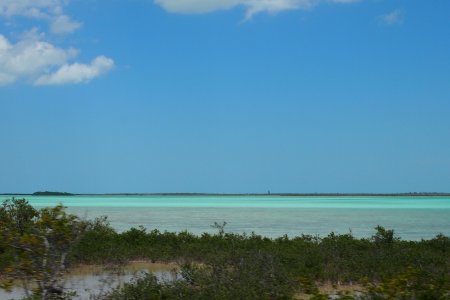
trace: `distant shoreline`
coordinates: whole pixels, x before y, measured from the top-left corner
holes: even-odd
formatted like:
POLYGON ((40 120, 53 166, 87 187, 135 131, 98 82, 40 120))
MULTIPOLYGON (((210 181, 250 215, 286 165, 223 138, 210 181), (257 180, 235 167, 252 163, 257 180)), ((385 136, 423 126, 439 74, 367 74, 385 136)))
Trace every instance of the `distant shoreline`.
POLYGON ((427 197, 450 196, 450 193, 432 192, 434 193, 356 193, 269 193, 261 194, 263 193, 95 193, 83 194, 60 192, 37 192, 32 194, 26 193, 0 193, 1 196, 41 196, 60 197, 83 196, 225 196, 264 196, 268 197, 272 196, 289 197, 322 197, 326 196, 333 197, 362 197, 360 196, 369 197, 403 197, 408 196, 427 197))

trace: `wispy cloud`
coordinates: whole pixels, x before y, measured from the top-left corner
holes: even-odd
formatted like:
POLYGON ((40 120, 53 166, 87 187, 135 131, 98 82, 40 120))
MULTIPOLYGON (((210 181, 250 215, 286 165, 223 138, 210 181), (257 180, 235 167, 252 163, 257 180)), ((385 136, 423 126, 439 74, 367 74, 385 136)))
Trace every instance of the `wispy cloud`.
POLYGON ((69 1, 61 0, 0 0, 0 16, 8 18, 19 16, 45 21, 49 23, 53 33, 70 33, 81 27, 81 22, 73 21, 69 16, 64 13, 64 5, 69 1))
POLYGON ((68 16, 64 15, 60 15, 52 20, 51 25, 51 32, 59 34, 70 33, 74 31, 82 26, 82 23, 71 20, 68 16))
POLYGON ((221 10, 225 10, 233 8, 240 5, 246 9, 246 19, 249 19, 256 14, 264 12, 271 13, 276 13, 287 10, 306 9, 310 9, 320 3, 329 2, 327 3, 346 4, 358 2, 361 0, 154 0, 155 3, 163 8, 167 11, 173 13, 198 14, 207 13, 221 10))
POLYGON ((395 10, 391 12, 380 16, 378 18, 379 22, 384 25, 393 25, 402 24, 404 21, 404 15, 403 11, 399 10, 395 10))

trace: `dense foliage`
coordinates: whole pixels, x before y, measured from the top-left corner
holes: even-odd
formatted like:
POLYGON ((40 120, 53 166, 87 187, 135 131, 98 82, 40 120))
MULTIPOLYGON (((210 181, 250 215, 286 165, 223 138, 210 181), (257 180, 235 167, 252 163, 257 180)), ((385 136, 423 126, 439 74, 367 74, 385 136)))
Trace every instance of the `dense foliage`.
MULTIPOLYGON (((104 218, 85 223, 85 233, 72 247, 67 259, 69 264, 123 264, 131 260, 145 260, 165 262, 177 262, 181 267, 181 280, 165 283, 159 282, 151 274, 110 293, 105 299, 289 299, 305 294, 311 295, 316 299, 328 299, 320 287, 326 284, 334 286, 358 286, 361 292, 341 297, 365 299, 450 299, 450 239, 442 234, 430 240, 414 241, 404 241, 395 236, 394 231, 378 226, 371 238, 360 239, 353 237, 351 233, 340 235, 332 233, 325 237, 302 235, 294 238, 284 237, 272 239, 253 234, 243 235, 225 232, 224 225, 214 225, 219 229, 217 234, 204 233, 200 237, 187 232, 174 233, 155 230, 149 231, 140 226, 119 234, 107 224, 104 218)), ((0 241, 0 272, 5 272, 11 255, 7 245, 0 241)))
POLYGON ((84 223, 79 221, 77 217, 66 213, 61 205, 51 208, 35 209, 24 200, 6 200, 0 208, 0 265, 1 271, 0 286, 8 290, 16 280, 20 280, 28 296, 43 299, 51 299, 64 294, 64 285, 63 276, 65 272, 67 255, 72 250, 72 246, 78 242, 86 227, 84 223))

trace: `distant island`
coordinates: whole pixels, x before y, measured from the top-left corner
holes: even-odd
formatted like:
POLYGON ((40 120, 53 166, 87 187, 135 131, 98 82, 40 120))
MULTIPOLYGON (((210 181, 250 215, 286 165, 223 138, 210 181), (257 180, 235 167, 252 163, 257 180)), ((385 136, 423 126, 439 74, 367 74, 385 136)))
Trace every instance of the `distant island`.
POLYGON ((39 192, 35 192, 31 195, 36 196, 72 196, 75 194, 64 192, 60 192, 42 191, 37 191, 39 192))

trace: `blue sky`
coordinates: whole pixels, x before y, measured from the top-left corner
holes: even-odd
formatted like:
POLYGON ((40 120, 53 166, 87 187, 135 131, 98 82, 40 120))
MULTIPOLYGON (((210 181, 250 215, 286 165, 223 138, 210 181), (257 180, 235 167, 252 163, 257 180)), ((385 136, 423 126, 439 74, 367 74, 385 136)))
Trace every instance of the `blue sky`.
POLYGON ((33 192, 37 190, 53 190, 83 193, 121 192, 321 192, 375 192, 450 191, 450 2, 446 0, 431 1, 381 0, 156 0, 110 1, 0 0, 0 192, 33 192))

